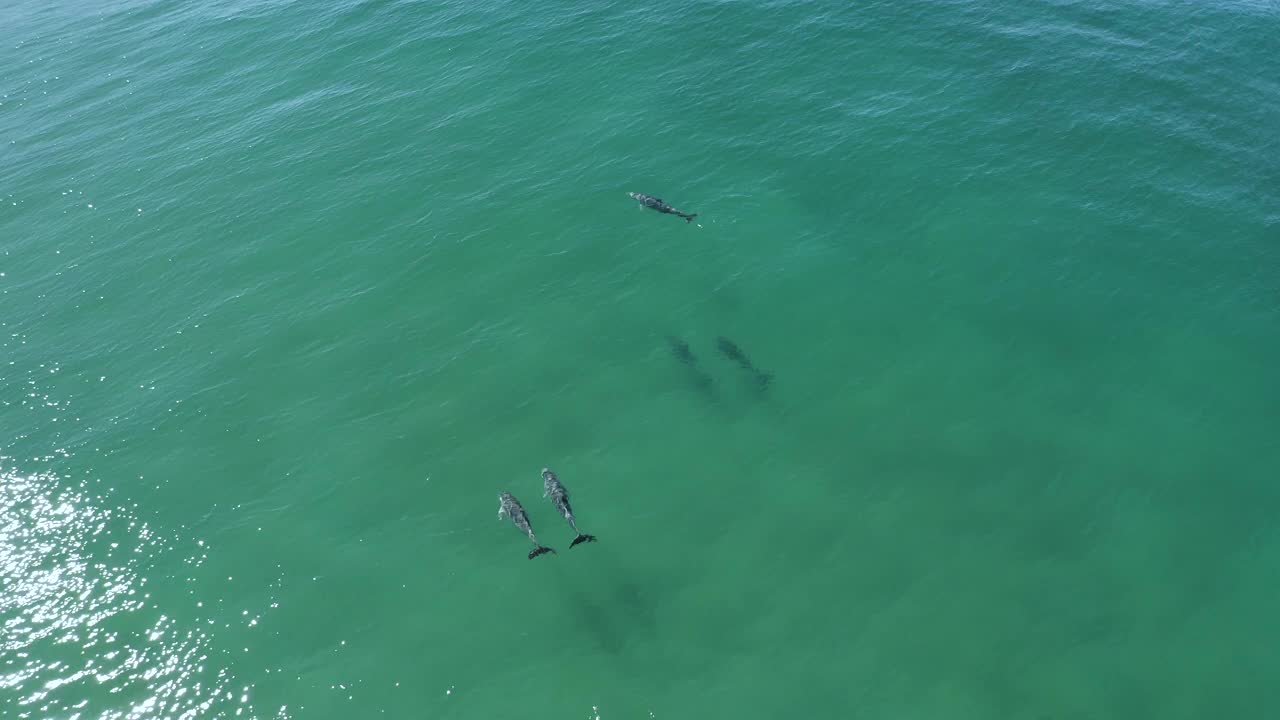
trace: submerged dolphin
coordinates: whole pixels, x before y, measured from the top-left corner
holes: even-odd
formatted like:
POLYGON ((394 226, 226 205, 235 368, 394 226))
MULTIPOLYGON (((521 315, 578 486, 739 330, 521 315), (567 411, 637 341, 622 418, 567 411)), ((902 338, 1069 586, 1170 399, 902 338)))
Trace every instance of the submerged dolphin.
POLYGON ((576 534, 575 539, 571 542, 570 548, 582 542, 593 542, 597 539, 592 535, 581 533, 576 526, 576 522, 570 505, 567 491, 554 473, 548 468, 544 468, 541 473, 544 480, 544 497, 548 497, 556 509, 562 514, 576 534))
POLYGON ((766 388, 773 379, 772 374, 762 371, 756 367, 742 350, 732 341, 722 336, 717 339, 717 346, 721 353, 736 363, 745 370, 753 374, 761 388, 766 388))
POLYGON ((697 213, 689 214, 684 213, 667 204, 661 199, 643 193, 633 192, 627 192, 628 195, 639 202, 644 206, 662 213, 676 215, 685 219, 690 223, 697 215, 697 213))
POLYGON ((700 389, 714 396, 715 392, 713 378, 701 368, 696 357, 691 350, 688 344, 682 339, 668 335, 666 339, 671 348, 673 354, 680 362, 688 367, 694 382, 700 389))
POLYGON ((675 357, 684 364, 691 366, 697 366, 697 360, 687 343, 683 340, 674 336, 668 335, 666 339, 670 346, 675 357))
POLYGON ((556 553, 552 548, 541 546, 537 540, 529 522, 527 514, 517 499, 509 493, 504 491, 499 495, 500 505, 498 514, 499 518, 509 517, 514 525, 525 533, 535 546, 529 553, 527 558, 532 559, 544 553, 556 553))

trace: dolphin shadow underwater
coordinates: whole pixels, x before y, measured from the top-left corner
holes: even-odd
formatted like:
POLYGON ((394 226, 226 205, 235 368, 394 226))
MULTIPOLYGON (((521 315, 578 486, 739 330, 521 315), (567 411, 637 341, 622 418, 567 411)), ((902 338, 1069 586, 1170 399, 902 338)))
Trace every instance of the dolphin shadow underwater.
POLYGON ((674 358, 686 368, 686 375, 695 388, 710 401, 719 402, 720 398, 714 380, 711 375, 702 368, 697 358, 684 340, 671 334, 665 338, 674 358))
MULTIPOLYGON (((674 358, 686 368, 689 380, 705 397, 717 405, 721 404, 723 398, 711 374, 703 368, 687 342, 680 337, 668 334, 665 339, 674 358)), ((716 347, 719 353, 743 370, 756 394, 764 395, 774 383, 774 375, 757 367, 743 349, 727 337, 719 336, 716 342, 716 347)))
POLYGON ((717 341, 717 348, 721 354, 736 364, 748 374, 757 390, 762 393, 770 387, 774 380, 774 374, 762 370, 755 365, 747 355, 736 343, 724 336, 718 336, 717 341))
MULTIPOLYGON (((557 583, 564 595, 559 605, 567 612, 566 621, 573 627, 580 628, 597 649, 610 655, 620 655, 633 637, 653 637, 656 630, 655 612, 651 596, 647 594, 646 586, 627 573, 625 578, 593 584, 589 590, 579 589, 576 578, 566 577, 573 572, 567 565, 557 565, 556 574, 561 576, 557 583)), ((617 568, 617 564, 606 560, 602 567, 617 568)))

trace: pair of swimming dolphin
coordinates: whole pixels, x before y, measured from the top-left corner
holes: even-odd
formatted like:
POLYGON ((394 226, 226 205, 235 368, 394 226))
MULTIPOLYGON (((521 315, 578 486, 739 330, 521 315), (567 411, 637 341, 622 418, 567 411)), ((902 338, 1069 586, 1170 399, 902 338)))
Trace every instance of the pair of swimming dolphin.
MULTIPOLYGON (((573 512, 570 505, 567 491, 558 478, 548 467, 541 470, 544 483, 544 494, 567 521, 577 535, 569 547, 585 542, 593 542, 597 539, 593 535, 585 534, 578 530, 573 512)), ((498 513, 499 518, 508 517, 517 528, 524 532, 535 546, 528 554, 528 558, 532 559, 545 553, 555 553, 554 549, 541 545, 536 538, 525 510, 516 498, 508 492, 504 491, 499 495, 500 507, 498 513)))
MULTIPOLYGON (((730 339, 720 336, 717 340, 717 349, 725 356, 753 376, 760 389, 766 389, 774 378, 773 374, 757 368, 744 351, 730 339)), ((666 337, 676 358, 691 369, 698 385, 707 391, 711 389, 712 377, 701 368, 696 357, 686 341, 670 335, 666 337)))

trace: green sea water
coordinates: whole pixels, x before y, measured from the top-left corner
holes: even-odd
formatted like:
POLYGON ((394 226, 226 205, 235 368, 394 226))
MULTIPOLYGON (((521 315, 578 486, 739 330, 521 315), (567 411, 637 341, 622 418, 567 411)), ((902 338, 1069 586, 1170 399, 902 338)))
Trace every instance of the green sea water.
POLYGON ((1168 720, 1280 716, 1280 12, 1274 2, 863 2, 782 0, 655 2, 5 0, 0 22, 0 718, 593 718, 860 718, 880 720, 1168 720), (558 472, 593 543, 568 549, 573 533, 541 495, 541 467, 558 472), (528 540, 495 513, 501 490, 520 497, 550 555, 527 561, 528 540), (653 193, 698 218, 695 224, 639 208, 626 191, 653 193), (725 337, 774 379, 765 387, 719 349, 725 337))

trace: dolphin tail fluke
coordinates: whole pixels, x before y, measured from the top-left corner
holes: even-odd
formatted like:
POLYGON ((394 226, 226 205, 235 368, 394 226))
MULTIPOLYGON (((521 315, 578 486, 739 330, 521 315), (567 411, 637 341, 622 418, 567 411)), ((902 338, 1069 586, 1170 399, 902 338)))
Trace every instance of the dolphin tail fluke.
POLYGON ((548 553, 555 554, 555 550, 549 547, 539 546, 529 552, 528 557, 531 560, 540 555, 548 553))
POLYGON ((596 537, 592 535, 580 533, 572 542, 570 546, 571 548, 576 545, 581 543, 588 542, 596 542, 596 537))
POLYGON ((690 223, 698 216, 697 212, 692 214, 687 214, 681 216, 687 220, 685 221, 690 223))
POLYGON ((757 376, 760 387, 762 390, 768 388, 774 379, 774 375, 771 373, 760 371, 758 371, 757 376))

